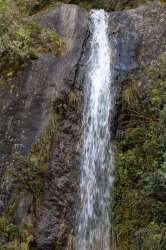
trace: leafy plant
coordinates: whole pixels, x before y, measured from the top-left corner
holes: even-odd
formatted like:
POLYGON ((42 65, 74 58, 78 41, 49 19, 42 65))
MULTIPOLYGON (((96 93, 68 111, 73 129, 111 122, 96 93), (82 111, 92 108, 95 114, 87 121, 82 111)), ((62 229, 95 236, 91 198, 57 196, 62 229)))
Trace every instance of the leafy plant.
POLYGON ((129 91, 127 88, 122 97, 122 108, 119 126, 115 143, 116 155, 116 180, 113 192, 113 226, 112 231, 114 248, 126 250, 129 249, 150 249, 154 250, 161 249, 165 249, 166 241, 165 235, 166 229, 165 205, 166 199, 166 159, 165 155, 166 149, 166 131, 165 127, 166 123, 166 58, 164 55, 154 68, 145 69, 135 77, 131 77, 129 87, 129 91))

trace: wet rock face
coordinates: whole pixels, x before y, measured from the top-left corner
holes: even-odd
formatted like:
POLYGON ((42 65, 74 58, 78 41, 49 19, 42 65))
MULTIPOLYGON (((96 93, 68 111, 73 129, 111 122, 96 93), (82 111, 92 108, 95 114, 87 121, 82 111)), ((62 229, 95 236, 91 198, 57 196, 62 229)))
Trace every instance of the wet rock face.
MULTIPOLYGON (((38 17, 44 27, 48 27, 57 31, 62 36, 65 43, 65 53, 63 57, 57 58, 50 54, 44 56, 23 70, 15 79, 13 83, 4 85, 0 90, 0 170, 0 214, 6 209, 18 185, 13 181, 12 177, 5 174, 8 167, 16 167, 14 159, 16 153, 27 156, 30 151, 46 128, 53 110, 58 113, 59 119, 57 127, 57 131, 52 142, 51 149, 51 156, 49 163, 42 180, 42 191, 40 197, 35 201, 31 195, 25 195, 26 191, 20 195, 15 211, 13 220, 18 225, 24 225, 27 223, 34 223, 34 241, 30 249, 56 250, 74 249, 75 233, 75 227, 79 204, 79 166, 81 122, 81 118, 83 99, 83 87, 85 83, 85 75, 88 63, 91 36, 88 25, 89 19, 89 15, 87 11, 82 8, 72 5, 58 4, 58 6, 40 14, 38 17), (28 214, 33 210, 33 220, 28 214)), ((114 83, 117 88, 116 106, 118 110, 120 92, 129 74, 141 67, 154 63, 164 50, 166 19, 166 7, 152 3, 136 9, 120 12, 115 12, 110 14, 110 27, 109 32, 112 51, 112 66, 114 83)), ((116 122, 113 127, 116 129, 116 122)))

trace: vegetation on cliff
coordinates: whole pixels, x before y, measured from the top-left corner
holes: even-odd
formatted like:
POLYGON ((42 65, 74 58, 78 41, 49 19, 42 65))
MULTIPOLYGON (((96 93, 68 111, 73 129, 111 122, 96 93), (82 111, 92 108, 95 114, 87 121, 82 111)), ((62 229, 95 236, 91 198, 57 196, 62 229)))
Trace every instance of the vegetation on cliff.
MULTIPOLYGON (((11 77, 15 71, 19 70, 20 66, 24 65, 28 63, 42 55, 43 53, 50 52, 56 55, 61 55, 63 52, 63 42, 57 34, 51 30, 42 28, 34 14, 52 4, 55 4, 59 1, 55 0, 18 0, 14 1, 10 0, 0 0, 0 74, 6 76, 11 77)), ((147 2, 147 0, 134 0, 130 1, 108 0, 101 0, 103 1, 95 0, 74 0, 66 2, 77 4, 82 6, 88 9, 93 8, 103 8, 109 11, 119 10, 131 8, 139 6, 147 2)), ((160 1, 165 3, 165 0, 160 1)))
MULTIPOLYGON (((154 1, 152 0, 117 0, 101 0, 72 0, 69 2, 76 4, 77 4, 84 7, 88 9, 97 8, 103 8, 108 11, 111 11, 124 10, 138 7, 149 2, 154 1)), ((161 0, 161 3, 165 3, 165 0, 161 0)))
MULTIPOLYGON (((15 224, 14 218, 14 214, 20 197, 23 192, 29 194, 32 199, 34 203, 39 198, 42 191, 42 178, 44 173, 48 170, 48 166, 51 155, 51 148, 52 144, 56 137, 57 129, 58 117, 55 111, 50 114, 50 118, 45 130, 36 143, 27 157, 20 155, 13 155, 13 159, 16 161, 15 168, 9 168, 6 172, 6 176, 11 176, 14 180, 16 188, 16 191, 4 213, 0 217, 0 250, 29 250, 29 246, 33 239, 33 227, 32 223, 28 223, 24 225, 19 225, 15 224)), ((29 217, 33 217, 33 214, 33 213, 29 215, 29 217)), ((27 196, 27 200, 29 199, 27 196)), ((31 222, 33 221, 31 218, 31 222)))
POLYGON ((19 0, 15 1, 9 0, 0 0, 0 73, 9 76, 11 76, 14 70, 16 70, 22 65, 32 60, 37 58, 43 54, 43 53, 50 52, 56 55, 61 55, 63 50, 63 45, 62 41, 55 32, 51 30, 42 28, 40 24, 37 19, 33 15, 33 18, 28 16, 33 14, 36 10, 44 6, 49 1, 39 1, 33 0, 27 1, 19 0))
POLYGON ((130 85, 123 93, 122 113, 119 122, 119 127, 115 144, 116 154, 116 180, 113 192, 114 207, 113 208, 113 242, 116 249, 166 249, 166 217, 165 213, 166 191, 166 101, 166 57, 163 57, 159 64, 152 68, 146 69, 138 73, 136 77, 131 76, 130 85))

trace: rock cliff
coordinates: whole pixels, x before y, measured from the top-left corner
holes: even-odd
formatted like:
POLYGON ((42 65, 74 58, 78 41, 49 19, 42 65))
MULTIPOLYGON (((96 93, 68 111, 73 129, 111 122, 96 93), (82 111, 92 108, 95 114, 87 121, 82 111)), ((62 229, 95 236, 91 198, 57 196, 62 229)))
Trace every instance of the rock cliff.
MULTIPOLYGON (((1 104, 0 109, 0 180, 0 212, 3 216, 15 199, 13 210, 9 221, 17 226, 25 226, 30 223, 33 228, 33 241, 29 249, 74 249, 76 220, 79 210, 79 155, 81 148, 79 139, 81 131, 81 115, 82 111, 84 82, 90 48, 89 13, 83 8, 73 5, 59 3, 57 7, 42 12, 37 16, 44 27, 48 27, 54 30, 63 37, 65 48, 64 55, 58 59, 49 53, 28 66, 17 75, 12 82, 7 83, 0 87, 1 104), (18 181, 20 168, 18 159, 21 155, 42 169, 39 173, 40 178, 40 193, 36 195, 18 181)), ((112 63, 114 83, 117 87, 117 111, 119 105, 118 101, 125 82, 130 74, 142 67, 155 63, 165 49, 166 28, 166 6, 154 3, 131 10, 110 13, 110 26, 109 33, 112 50, 112 63)), ((113 127, 116 128, 116 117, 113 127)))

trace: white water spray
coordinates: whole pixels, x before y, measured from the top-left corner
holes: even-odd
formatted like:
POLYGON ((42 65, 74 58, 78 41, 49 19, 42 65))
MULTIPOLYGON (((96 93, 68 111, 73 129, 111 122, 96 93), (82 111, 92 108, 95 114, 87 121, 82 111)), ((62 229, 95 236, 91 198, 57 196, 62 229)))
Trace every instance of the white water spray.
POLYGON ((110 200, 110 190, 113 183, 113 179, 112 175, 113 169, 113 155, 110 140, 110 126, 111 114, 113 110, 113 100, 114 92, 112 87, 111 62, 111 51, 108 36, 108 16, 103 10, 92 11, 91 18, 91 30, 92 34, 91 49, 91 54, 89 60, 87 76, 87 84, 85 88, 85 105, 83 117, 83 150, 81 158, 81 181, 80 185, 81 191, 81 210, 78 228, 77 245, 77 250, 110 250, 110 220, 109 216, 110 200))

